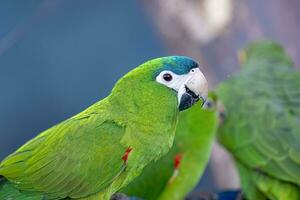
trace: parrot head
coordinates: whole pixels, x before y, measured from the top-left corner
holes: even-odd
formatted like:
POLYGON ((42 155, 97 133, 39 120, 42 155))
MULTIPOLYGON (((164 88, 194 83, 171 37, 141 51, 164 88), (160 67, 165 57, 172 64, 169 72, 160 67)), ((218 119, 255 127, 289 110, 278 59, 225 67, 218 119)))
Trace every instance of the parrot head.
POLYGON ((244 66, 257 66, 259 64, 257 63, 262 63, 270 60, 277 63, 281 63, 285 66, 287 64, 292 64, 291 60, 281 45, 271 40, 261 40, 259 41, 253 42, 248 45, 243 49, 238 52, 238 58, 240 63, 244 66), (257 64, 253 65, 253 60, 257 64), (248 63, 252 63, 250 64, 248 65, 248 63))
POLYGON ((224 106, 220 99, 219 100, 217 93, 215 91, 211 91, 208 93, 208 97, 204 105, 203 104, 204 111, 216 112, 218 117, 218 125, 222 125, 226 117, 226 114, 224 106))
POLYGON ((212 91, 209 91, 207 99, 203 105, 203 108, 206 110, 210 110, 214 111, 218 108, 217 107, 218 100, 216 92, 212 91))
POLYGON ((127 74, 116 84, 117 89, 119 85, 130 85, 132 90, 133 89, 140 94, 147 95, 148 99, 155 97, 157 102, 163 101, 164 97, 169 94, 170 95, 177 99, 177 106, 180 111, 187 109, 197 102, 204 104, 207 97, 208 89, 207 81, 200 69, 198 63, 189 57, 181 56, 170 56, 153 59, 139 66, 127 74))
MULTIPOLYGON (((161 66, 158 65, 158 69, 155 72, 155 81, 171 89, 172 91, 177 93, 179 111, 184 110, 190 107, 200 100, 200 104, 203 105, 207 98, 208 86, 206 79, 200 69, 198 63, 190 58, 182 56, 173 56, 161 58, 162 60, 161 66)), ((159 63, 160 59, 158 59, 155 61, 159 63)))

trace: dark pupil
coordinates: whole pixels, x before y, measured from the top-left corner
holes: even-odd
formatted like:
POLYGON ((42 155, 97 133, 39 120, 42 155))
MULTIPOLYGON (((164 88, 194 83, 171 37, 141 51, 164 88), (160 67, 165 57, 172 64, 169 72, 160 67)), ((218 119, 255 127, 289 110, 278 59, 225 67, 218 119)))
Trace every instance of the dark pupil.
POLYGON ((206 105, 207 105, 208 108, 212 107, 212 103, 208 101, 206 105))
POLYGON ((172 75, 167 73, 163 75, 164 80, 167 81, 171 81, 172 79, 172 75))

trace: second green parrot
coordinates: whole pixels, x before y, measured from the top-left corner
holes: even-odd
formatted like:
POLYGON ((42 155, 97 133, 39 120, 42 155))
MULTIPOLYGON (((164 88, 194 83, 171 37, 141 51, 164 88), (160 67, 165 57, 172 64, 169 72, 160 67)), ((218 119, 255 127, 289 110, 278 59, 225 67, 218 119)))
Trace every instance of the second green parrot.
POLYGON ((291 59, 280 45, 271 41, 260 41, 251 44, 242 51, 240 55, 242 68, 240 72, 221 84, 218 89, 218 97, 224 105, 226 116, 223 123, 218 132, 218 139, 229 151, 232 155, 234 159, 240 174, 242 188, 247 199, 254 200, 300 200, 300 72, 294 69, 291 59))

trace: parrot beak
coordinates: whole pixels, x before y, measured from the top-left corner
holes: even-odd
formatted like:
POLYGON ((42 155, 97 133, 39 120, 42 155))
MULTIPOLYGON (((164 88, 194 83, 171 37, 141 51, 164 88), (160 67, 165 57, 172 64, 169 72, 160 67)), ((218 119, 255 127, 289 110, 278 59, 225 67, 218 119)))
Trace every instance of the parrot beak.
POLYGON ((198 67, 197 69, 196 67, 195 71, 179 90, 178 94, 180 101, 179 106, 179 110, 181 111, 189 108, 195 104, 196 102, 201 101, 201 103, 202 107, 206 100, 208 92, 208 84, 206 79, 198 67))

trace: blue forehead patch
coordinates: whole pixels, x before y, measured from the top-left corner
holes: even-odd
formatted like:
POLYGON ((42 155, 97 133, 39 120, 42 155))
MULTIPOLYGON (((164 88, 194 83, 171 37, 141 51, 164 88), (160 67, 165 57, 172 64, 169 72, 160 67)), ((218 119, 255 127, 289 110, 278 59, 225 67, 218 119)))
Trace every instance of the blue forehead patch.
POLYGON ((163 66, 161 71, 168 70, 173 72, 174 73, 179 75, 186 74, 192 69, 198 67, 198 63, 191 58, 184 56, 168 56, 170 57, 165 57, 163 61, 163 66))

